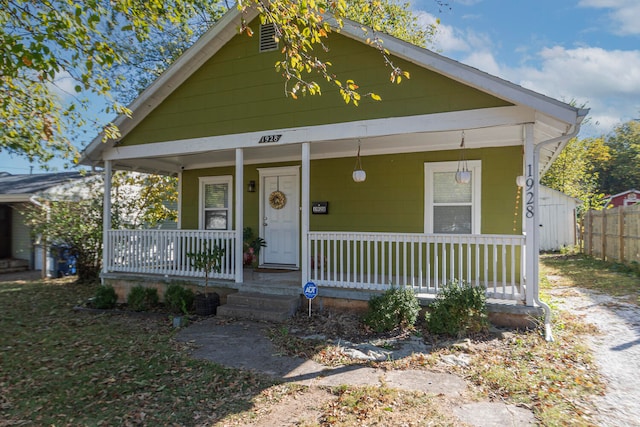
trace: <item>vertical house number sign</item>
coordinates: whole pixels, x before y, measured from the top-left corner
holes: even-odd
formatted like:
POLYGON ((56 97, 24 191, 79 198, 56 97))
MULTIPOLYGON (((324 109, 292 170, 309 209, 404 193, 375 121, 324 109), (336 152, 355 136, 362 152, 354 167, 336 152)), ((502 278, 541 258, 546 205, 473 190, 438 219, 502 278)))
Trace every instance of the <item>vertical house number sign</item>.
POLYGON ((526 218, 534 218, 534 200, 535 196, 534 191, 534 180, 532 170, 532 165, 528 163, 527 167, 526 188, 526 218))

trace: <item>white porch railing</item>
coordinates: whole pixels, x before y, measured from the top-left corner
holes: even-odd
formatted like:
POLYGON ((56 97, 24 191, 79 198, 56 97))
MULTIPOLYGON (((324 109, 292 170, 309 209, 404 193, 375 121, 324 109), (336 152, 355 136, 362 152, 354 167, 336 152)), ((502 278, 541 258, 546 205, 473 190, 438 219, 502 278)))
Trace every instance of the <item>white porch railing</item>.
POLYGON ((206 241, 207 249, 217 245, 225 250, 220 273, 211 273, 210 278, 234 279, 236 265, 241 265, 242 261, 237 264, 234 259, 235 249, 235 231, 168 230, 109 230, 105 244, 108 264, 105 270, 109 272, 121 272, 155 274, 195 277, 204 277, 204 272, 193 268, 187 253, 202 251, 206 241))
MULTIPOLYGON (((308 277, 300 279, 303 283, 310 280, 321 286, 354 289, 386 290, 391 286, 411 287, 418 293, 437 293, 442 286, 454 278, 486 288, 487 297, 503 299, 524 299, 524 237, 515 235, 476 235, 316 232, 310 232, 308 242, 309 262, 308 277)), ((166 230, 110 230, 107 234, 106 250, 108 263, 105 270, 109 272, 138 273, 193 277, 204 277, 204 272, 192 268, 187 253, 203 250, 204 242, 210 247, 217 245, 225 249, 221 273, 212 273, 211 278, 234 280, 236 266, 242 266, 242 260, 235 260, 235 231, 166 230)))
POLYGON ((362 289, 383 290, 393 286, 412 287, 417 293, 437 293, 440 287, 453 279, 463 280, 476 286, 484 286, 488 297, 503 299, 524 299, 524 236, 512 235, 466 235, 432 234, 358 233, 342 232, 309 232, 308 251, 310 255, 309 280, 321 286, 362 289))

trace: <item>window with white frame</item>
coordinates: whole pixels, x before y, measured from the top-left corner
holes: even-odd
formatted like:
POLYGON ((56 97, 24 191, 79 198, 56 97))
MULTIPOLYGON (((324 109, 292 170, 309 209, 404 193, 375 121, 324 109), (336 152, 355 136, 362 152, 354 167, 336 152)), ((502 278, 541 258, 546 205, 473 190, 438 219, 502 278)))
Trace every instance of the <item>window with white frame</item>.
POLYGON ((232 176, 218 176, 214 177, 200 177, 199 206, 199 228, 209 230, 230 230, 232 222, 232 176))
POLYGON ((461 184, 455 181, 455 177, 459 162, 447 162, 425 163, 425 233, 468 234, 480 234, 480 226, 481 174, 481 161, 477 160, 467 162, 471 177, 468 183, 461 184))

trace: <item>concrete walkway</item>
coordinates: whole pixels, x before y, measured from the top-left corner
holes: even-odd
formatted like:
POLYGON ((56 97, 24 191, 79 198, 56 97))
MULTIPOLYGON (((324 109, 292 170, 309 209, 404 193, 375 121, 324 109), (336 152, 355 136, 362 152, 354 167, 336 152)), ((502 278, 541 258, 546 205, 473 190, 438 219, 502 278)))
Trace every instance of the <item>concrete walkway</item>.
MULTIPOLYGON (((294 382, 308 386, 335 386, 342 385, 365 386, 378 386, 384 383, 388 387, 413 391, 419 391, 436 396, 441 396, 461 400, 468 394, 468 384, 459 377, 451 374, 419 370, 383 370, 365 366, 349 365, 338 367, 328 367, 310 360, 286 356, 278 353, 266 335, 267 325, 263 323, 244 321, 221 322, 215 318, 210 318, 180 330, 176 337, 179 341, 195 343, 194 358, 209 360, 225 366, 247 370, 251 370, 281 379, 286 382, 294 382)), ((454 415, 462 422, 478 427, 501 426, 526 426, 535 424, 535 419, 531 411, 501 402, 474 402, 459 404, 454 410, 454 415)))
POLYGON ((606 395, 596 397, 595 402, 600 425, 615 427, 640 426, 640 307, 625 301, 623 297, 616 297, 585 289, 556 286, 550 293, 558 299, 559 307, 582 317, 585 322, 593 324, 599 329, 600 333, 591 337, 588 341, 594 352, 594 358, 607 385, 606 395))

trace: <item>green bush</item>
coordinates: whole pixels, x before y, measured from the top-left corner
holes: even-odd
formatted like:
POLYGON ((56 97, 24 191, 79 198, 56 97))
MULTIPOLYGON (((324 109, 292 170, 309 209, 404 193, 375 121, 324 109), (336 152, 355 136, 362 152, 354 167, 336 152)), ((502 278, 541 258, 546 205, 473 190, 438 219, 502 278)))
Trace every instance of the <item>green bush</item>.
POLYGON ((193 305, 194 297, 194 293, 190 290, 185 288, 179 284, 173 283, 169 285, 165 294, 165 305, 173 312, 187 314, 193 305))
POLYGON ((159 301, 157 290, 154 288, 148 288, 141 286, 134 286, 131 290, 127 298, 127 303, 132 310, 137 311, 147 311, 154 306, 158 304, 158 299, 159 301))
POLYGON ((100 309, 110 309, 115 307, 117 300, 117 295, 113 287, 109 285, 104 286, 100 286, 97 290, 93 302, 94 307, 100 309))
POLYGON ((419 303, 414 293, 411 289, 402 289, 393 287, 381 295, 372 297, 368 303, 368 311, 363 320, 365 324, 372 328, 375 332, 383 332, 390 331, 398 327, 412 327, 416 322, 420 308, 419 303))
POLYGON ((488 318, 485 291, 483 287, 474 287, 467 283, 454 280, 443 287, 433 303, 429 307, 426 316, 427 327, 431 333, 461 337, 471 333, 475 333, 488 330, 488 318))

